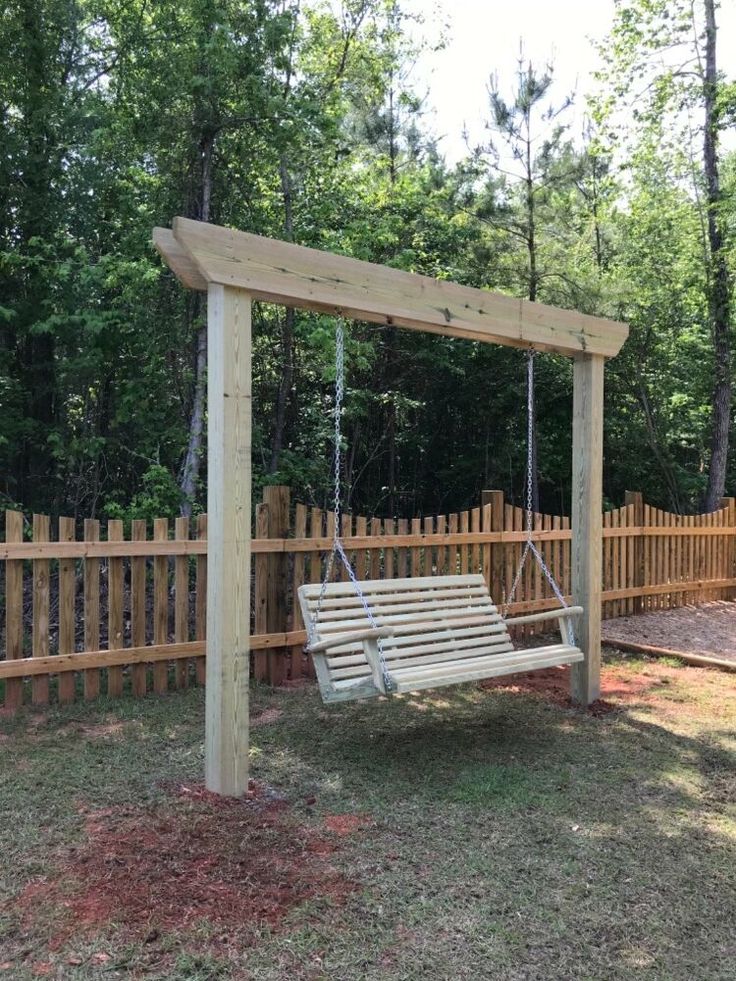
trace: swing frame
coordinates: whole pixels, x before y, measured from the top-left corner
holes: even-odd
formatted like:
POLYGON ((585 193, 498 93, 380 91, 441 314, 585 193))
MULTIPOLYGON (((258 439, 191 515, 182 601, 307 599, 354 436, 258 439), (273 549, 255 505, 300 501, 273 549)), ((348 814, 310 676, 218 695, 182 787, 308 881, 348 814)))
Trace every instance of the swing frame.
POLYGON ((248 787, 248 689, 250 646, 251 492, 251 310, 254 299, 343 317, 478 341, 559 353, 573 358, 572 547, 572 592, 574 605, 585 609, 578 622, 577 637, 586 659, 571 666, 571 695, 578 704, 589 705, 600 693, 600 628, 604 360, 617 354, 629 334, 623 323, 464 286, 184 218, 174 218, 172 229, 154 228, 153 243, 185 287, 208 292, 208 568, 205 781, 211 792, 240 797, 248 787))

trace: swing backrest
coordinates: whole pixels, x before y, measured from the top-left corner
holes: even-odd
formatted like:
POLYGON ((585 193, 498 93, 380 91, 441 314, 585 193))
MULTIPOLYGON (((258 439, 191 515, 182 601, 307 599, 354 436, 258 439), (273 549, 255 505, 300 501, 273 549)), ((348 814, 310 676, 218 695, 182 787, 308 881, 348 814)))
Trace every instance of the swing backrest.
MULTIPOLYGON (((378 626, 393 626, 395 635, 382 641, 387 669, 392 675, 404 668, 447 664, 455 660, 464 660, 514 650, 507 627, 492 600, 482 575, 451 575, 433 577, 361 581, 360 586, 378 626)), ((314 622, 311 638, 314 642, 358 631, 371 625, 361 601, 350 582, 328 583, 321 605, 319 599, 321 588, 319 584, 300 586, 298 594, 305 625, 314 622)), ((371 673, 360 641, 333 646, 317 666, 321 688, 328 685, 337 690, 350 688, 364 680, 372 690, 371 673)))

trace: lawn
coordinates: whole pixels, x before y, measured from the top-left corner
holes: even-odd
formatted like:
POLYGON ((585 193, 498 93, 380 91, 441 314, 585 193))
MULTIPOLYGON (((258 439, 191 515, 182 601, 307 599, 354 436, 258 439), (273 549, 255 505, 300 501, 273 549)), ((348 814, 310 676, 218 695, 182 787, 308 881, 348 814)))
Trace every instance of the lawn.
POLYGON ((157 698, 99 703, 0 720, 0 980, 6 978, 315 979, 546 979, 732 981, 736 974, 736 695, 734 676, 664 663, 620 658, 608 652, 603 701, 590 713, 568 706, 562 671, 483 689, 467 687, 382 703, 323 708, 314 688, 252 692, 252 790, 244 801, 219 801, 202 789, 203 693, 198 690, 157 698))

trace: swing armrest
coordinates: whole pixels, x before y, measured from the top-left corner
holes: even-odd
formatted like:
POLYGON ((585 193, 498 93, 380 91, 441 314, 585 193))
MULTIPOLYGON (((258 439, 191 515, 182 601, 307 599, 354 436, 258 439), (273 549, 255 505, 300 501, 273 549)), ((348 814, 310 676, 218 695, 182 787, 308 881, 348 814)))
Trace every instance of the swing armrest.
POLYGON ((584 608, 579 606, 572 606, 559 609, 534 613, 506 619, 504 623, 508 626, 518 626, 526 624, 531 624, 551 620, 564 620, 571 616, 579 616, 584 612, 584 608))
POLYGON ((390 626, 373 628, 342 634, 337 634, 307 647, 307 652, 311 654, 321 654, 334 647, 371 640, 383 639, 393 636, 395 632, 394 628, 390 626))

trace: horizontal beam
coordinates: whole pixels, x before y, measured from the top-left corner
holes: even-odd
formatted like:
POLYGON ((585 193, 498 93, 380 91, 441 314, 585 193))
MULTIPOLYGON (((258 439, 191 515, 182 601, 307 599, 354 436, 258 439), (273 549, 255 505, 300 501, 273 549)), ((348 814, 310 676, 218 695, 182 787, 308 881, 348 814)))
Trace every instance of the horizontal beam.
MULTIPOLYGON (((145 557, 186 555, 191 556, 208 554, 207 540, 174 539, 157 541, 67 542, 46 542, 0 543, 0 560, 64 559, 145 557)), ((508 544, 526 542, 526 531, 481 532, 438 534, 421 533, 401 535, 349 536, 341 540, 346 550, 372 550, 390 547, 440 547, 454 545, 493 544, 508 544)), ((736 527, 651 527, 632 526, 602 529, 602 539, 617 539, 637 537, 732 537, 736 535, 736 527)), ((332 537, 272 539, 254 539, 251 545, 253 553, 297 553, 330 550, 333 544, 332 537)), ((533 530, 533 540, 537 543, 572 540, 571 529, 533 530)))
POLYGON ((255 299, 386 325, 396 325, 458 338, 552 351, 570 356, 584 352, 612 357, 618 352, 629 334, 626 324, 432 278, 184 218, 174 218, 173 231, 154 229, 154 243, 170 267, 186 286, 200 290, 213 283, 244 289, 255 299))
POLYGON ((696 654, 625 641, 611 639, 602 639, 602 643, 615 649, 633 653, 638 653, 653 657, 668 658, 678 658, 688 665, 713 668, 728 672, 736 672, 736 660, 728 660, 724 658, 718 658, 712 655, 696 654))
MULTIPOLYGON (((0 661, 0 679, 18 678, 99 668, 191 658, 205 655, 205 641, 188 642, 94 651, 6 660, 0 661)), ((736 587, 736 578, 716 580, 700 580, 684 583, 662 584, 603 591, 602 602, 632 597, 736 587)), ((250 651, 287 648, 304 645, 308 639, 305 629, 283 633, 257 634, 250 637, 250 651)), ((535 600, 514 602, 510 607, 510 613, 523 613, 530 611, 550 610, 552 620, 565 613, 553 597, 535 600)), ((609 640, 604 642, 614 647, 621 642, 609 640)), ((567 603, 572 597, 566 596, 567 603)))

